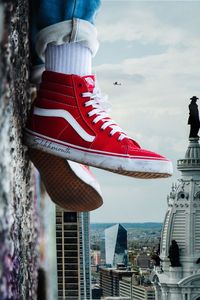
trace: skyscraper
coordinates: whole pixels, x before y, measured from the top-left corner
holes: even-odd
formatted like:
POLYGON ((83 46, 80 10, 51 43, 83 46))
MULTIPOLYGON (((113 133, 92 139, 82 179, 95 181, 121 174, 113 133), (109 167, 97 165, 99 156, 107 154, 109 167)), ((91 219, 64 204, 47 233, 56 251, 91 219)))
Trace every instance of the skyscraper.
POLYGON ((157 299, 162 300, 200 300, 200 146, 197 138, 189 138, 189 145, 185 155, 185 158, 178 160, 178 170, 181 171, 181 177, 177 184, 173 185, 170 194, 167 199, 168 207, 165 218, 162 233, 162 237, 160 249, 160 257, 162 261, 162 268, 157 267, 153 279, 156 289, 157 295, 157 299))
POLYGON ((89 231, 89 213, 86 212, 82 213, 64 211, 57 206, 56 209, 56 233, 57 255, 57 270, 58 292, 58 300, 63 300, 67 299, 74 300, 87 300, 91 299, 90 272, 90 254, 89 231))
POLYGON ((91 298, 91 267, 90 246, 90 216, 89 212, 81 212, 83 213, 78 213, 79 227, 80 247, 80 266, 81 274, 80 279, 81 295, 81 299, 87 300, 85 299, 90 300, 91 298))
POLYGON ((111 227, 110 227, 105 230, 105 242, 106 260, 106 264, 108 264, 112 266, 117 266, 118 263, 123 263, 127 266, 127 231, 121 224, 117 224, 111 227))

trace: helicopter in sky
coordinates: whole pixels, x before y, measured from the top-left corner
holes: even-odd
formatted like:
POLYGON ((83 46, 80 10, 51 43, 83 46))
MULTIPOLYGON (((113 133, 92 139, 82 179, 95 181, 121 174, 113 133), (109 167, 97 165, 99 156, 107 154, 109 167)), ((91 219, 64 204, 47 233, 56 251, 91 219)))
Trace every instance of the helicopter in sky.
POLYGON ((116 85, 120 86, 123 85, 119 82, 117 81, 112 83, 114 84, 112 85, 116 85))

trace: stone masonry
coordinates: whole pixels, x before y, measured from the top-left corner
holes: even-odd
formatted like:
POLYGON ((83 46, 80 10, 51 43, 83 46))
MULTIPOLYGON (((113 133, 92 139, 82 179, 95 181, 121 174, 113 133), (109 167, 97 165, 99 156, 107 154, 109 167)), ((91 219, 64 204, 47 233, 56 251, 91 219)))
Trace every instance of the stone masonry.
POLYGON ((36 198, 33 187, 33 175, 32 168, 27 155, 27 150, 22 141, 22 130, 25 124, 31 101, 31 88, 28 81, 29 75, 29 54, 28 31, 28 1, 24 0, 13 1, 11 0, 4 1, 0 0, 0 110, 0 300, 16 299, 25 300, 37 299, 36 293, 37 287, 37 273, 38 255, 37 236, 38 236, 36 207, 36 198))

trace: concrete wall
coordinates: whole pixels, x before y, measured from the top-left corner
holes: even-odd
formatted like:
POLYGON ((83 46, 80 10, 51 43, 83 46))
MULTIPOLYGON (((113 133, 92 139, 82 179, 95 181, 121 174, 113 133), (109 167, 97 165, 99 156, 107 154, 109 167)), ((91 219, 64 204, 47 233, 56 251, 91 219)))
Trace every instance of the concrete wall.
POLYGON ((5 1, 0 1, 0 36, 1 42, 0 65, 0 300, 14 299, 27 300, 36 299, 38 254, 37 239, 38 233, 37 224, 36 203, 33 186, 33 174, 31 166, 27 156, 26 148, 22 144, 22 129, 26 121, 28 111, 30 107, 30 96, 31 90, 28 82, 29 72, 28 19, 28 1, 23 0, 13 1, 9 0, 5 1), (5 17, 2 23, 2 16, 5 17))

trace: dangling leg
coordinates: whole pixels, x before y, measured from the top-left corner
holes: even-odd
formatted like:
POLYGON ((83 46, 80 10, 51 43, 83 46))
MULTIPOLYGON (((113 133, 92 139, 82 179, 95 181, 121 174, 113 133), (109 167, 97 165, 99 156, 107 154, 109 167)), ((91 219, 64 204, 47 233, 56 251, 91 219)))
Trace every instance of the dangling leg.
MULTIPOLYGON (((158 178, 167 177, 172 174, 172 166, 171 162, 161 155, 142 149, 133 139, 129 138, 123 130, 110 118, 102 104, 104 100, 97 87, 95 77, 90 73, 91 65, 91 55, 95 54, 98 47, 96 33, 96 29, 90 20, 79 19, 83 16, 74 14, 82 11, 77 6, 79 2, 81 8, 84 8, 84 1, 75 1, 73 8, 74 15, 72 19, 53 24, 41 29, 36 38, 36 49, 40 59, 45 60, 47 71, 44 72, 38 96, 35 102, 33 112, 27 129, 26 140, 30 147, 37 148, 45 152, 61 157, 121 174, 131 176, 138 178, 158 178)), ((90 16, 94 15, 95 9, 99 6, 95 4, 95 8, 90 16)), ((89 1, 92 6, 95 1, 89 1)), ((88 9, 88 1, 86 9, 88 9)))
MULTIPOLYGON (((81 72, 82 75, 91 72, 91 51, 89 47, 92 40, 92 50, 99 45, 96 39, 96 32, 93 25, 95 15, 100 3, 98 0, 94 1, 75 1, 45 0, 39 1, 32 0, 30 3, 31 21, 30 32, 32 65, 33 65, 34 75, 32 78, 38 83, 41 79, 41 74, 44 68, 44 62, 46 65, 46 69, 55 72, 81 72), (81 18, 85 25, 84 29, 90 28, 85 32, 85 36, 81 35, 81 40, 85 39, 91 42, 84 45, 77 40, 77 42, 71 42, 74 33, 73 28, 77 28, 73 24, 75 21, 74 17, 81 18), (35 51, 35 44, 37 44, 38 52, 35 51), (91 32, 90 39, 86 36, 91 32), (94 30, 94 38, 92 35, 94 30)), ((87 211, 94 210, 103 204, 100 187, 94 176, 89 169, 82 165, 29 147, 29 154, 32 161, 39 171, 45 185, 47 191, 53 201, 65 210, 76 211, 87 211)), ((42 92, 40 88, 39 94, 42 92)))

